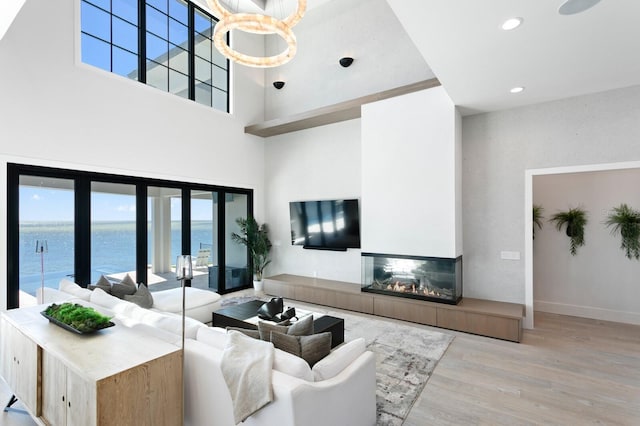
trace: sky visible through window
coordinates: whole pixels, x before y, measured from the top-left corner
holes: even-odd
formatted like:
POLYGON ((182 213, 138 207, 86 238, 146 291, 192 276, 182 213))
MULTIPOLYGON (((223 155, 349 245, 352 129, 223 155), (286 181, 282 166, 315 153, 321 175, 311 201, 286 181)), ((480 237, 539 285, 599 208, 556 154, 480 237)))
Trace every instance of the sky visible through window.
MULTIPOLYGON (((58 189, 37 188, 20 186, 20 222, 72 222, 74 213, 73 208, 68 208, 74 204, 74 191, 62 191, 58 189)), ((131 221, 132 215, 135 211, 135 205, 131 201, 131 195, 121 195, 93 193, 92 198, 95 203, 100 203, 100 209, 93 210, 92 221, 131 221)), ((192 220, 211 220, 211 204, 203 203, 192 203, 191 210, 192 220)), ((181 200, 177 199, 171 203, 171 217, 181 217, 181 200)))

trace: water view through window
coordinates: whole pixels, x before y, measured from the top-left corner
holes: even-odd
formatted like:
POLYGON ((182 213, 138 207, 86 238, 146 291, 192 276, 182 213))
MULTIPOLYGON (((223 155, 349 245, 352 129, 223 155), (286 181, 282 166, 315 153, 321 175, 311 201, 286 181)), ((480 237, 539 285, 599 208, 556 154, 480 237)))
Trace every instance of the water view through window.
POLYGON ((19 287, 26 297, 35 300, 36 290, 41 287, 44 278, 44 286, 57 288, 60 279, 74 275, 74 180, 47 178, 23 175, 20 179, 19 196, 20 201, 19 222, 19 287), (44 252, 40 252, 40 248, 44 248, 44 252))

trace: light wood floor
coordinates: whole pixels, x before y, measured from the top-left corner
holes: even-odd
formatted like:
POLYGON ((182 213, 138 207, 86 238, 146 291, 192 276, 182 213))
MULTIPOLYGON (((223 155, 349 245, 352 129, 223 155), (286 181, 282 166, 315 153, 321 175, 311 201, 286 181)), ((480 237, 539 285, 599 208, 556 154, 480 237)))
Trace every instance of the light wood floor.
POLYGON ((532 425, 536 424, 575 425, 603 424, 612 425, 640 425, 640 326, 629 325, 536 312, 535 317, 535 330, 525 330, 523 343, 518 344, 459 333, 436 368, 425 389, 405 422, 406 426, 441 425, 532 425))
MULTIPOLYGON (((536 313, 535 330, 525 330, 522 344, 514 343, 438 329, 456 336, 406 420, 405 426, 446 425, 584 425, 595 424, 640 426, 640 326, 636 326, 542 313, 536 313)), ((19 426, 34 425, 27 416, 14 412, 8 413, 0 412, 0 426, 19 426)), ((0 404, 9 400, 10 392, 0 379, 0 404)))

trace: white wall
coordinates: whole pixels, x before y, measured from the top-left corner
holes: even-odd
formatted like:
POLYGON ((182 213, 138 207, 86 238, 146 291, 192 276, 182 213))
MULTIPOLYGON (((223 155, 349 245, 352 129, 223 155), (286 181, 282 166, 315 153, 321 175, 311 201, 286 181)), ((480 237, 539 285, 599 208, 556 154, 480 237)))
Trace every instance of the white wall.
MULTIPOLYGON (((6 223, 6 162, 14 162, 224 185, 255 189, 254 205, 257 218, 263 217, 264 140, 243 134, 246 123, 263 120, 263 71, 244 67, 235 67, 233 76, 234 114, 229 115, 178 97, 79 63, 79 25, 77 0, 42 1, 28 0, 0 44, 0 201, 0 223, 6 223)), ((6 226, 0 228, 0 270, 6 271, 6 226)), ((0 281, 0 309, 6 306, 6 283, 4 276, 0 281)), ((234 39, 239 47, 247 43, 239 33, 234 39)))
POLYGON ((625 203, 636 209, 640 209, 640 169, 606 171, 533 176, 533 203, 543 207, 545 219, 542 229, 537 229, 533 247, 534 310, 640 324, 640 306, 639 291, 640 261, 627 259, 620 247, 620 236, 614 237, 604 223, 611 209, 625 203), (585 246, 579 247, 574 257, 569 252, 568 238, 564 232, 558 232, 554 224, 547 221, 556 213, 579 205, 588 213, 588 222, 585 228, 585 246))
MULTIPOLYGON (((315 8, 308 10, 305 16, 293 29, 298 41, 298 52, 289 64, 266 71, 266 100, 265 107, 267 119, 282 117, 432 78, 434 75, 385 0, 334 0, 315 8), (337 61, 344 56, 354 57, 355 61, 349 68, 342 68, 337 61), (277 80, 286 81, 285 87, 279 91, 272 87, 272 82, 277 80)), ((270 54, 282 51, 284 43, 276 37, 275 41, 268 39, 267 44, 270 54)))
POLYGON ((442 87, 434 88, 365 105, 362 109, 362 249, 366 252, 454 258, 462 254, 462 246, 455 243, 461 239, 459 199, 460 139, 456 137, 456 108, 442 87))
POLYGON ((631 161, 640 159, 640 85, 628 88, 498 112, 465 117, 463 121, 463 214, 465 266, 464 296, 484 298, 521 303, 525 302, 525 261, 501 260, 500 252, 504 250, 523 252, 525 245, 525 172, 530 169, 631 161))
POLYGON ((284 273, 359 283, 361 267, 360 250, 350 248, 345 252, 338 252, 304 249, 300 246, 291 246, 289 201, 353 198, 360 198, 361 190, 360 120, 351 120, 331 125, 272 137, 266 140, 265 157, 266 178, 265 183, 266 195, 266 220, 270 230, 270 235, 273 245, 271 256, 274 261, 268 267, 266 276, 284 273))

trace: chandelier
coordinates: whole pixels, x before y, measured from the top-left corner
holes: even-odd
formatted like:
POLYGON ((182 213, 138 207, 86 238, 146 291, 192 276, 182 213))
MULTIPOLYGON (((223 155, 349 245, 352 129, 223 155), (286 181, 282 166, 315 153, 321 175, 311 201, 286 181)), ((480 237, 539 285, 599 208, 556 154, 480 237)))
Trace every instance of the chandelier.
POLYGON ((295 56, 297 49, 297 43, 296 38, 291 29, 301 20, 306 10, 307 0, 297 0, 297 8, 292 14, 281 20, 267 15, 248 13, 232 13, 221 5, 219 0, 206 0, 213 14, 220 19, 215 27, 213 40, 216 47, 223 55, 237 63, 248 66, 263 68, 275 67, 287 63, 295 56), (276 34, 286 42, 287 46, 281 53, 272 56, 258 57, 241 53, 231 48, 228 44, 225 37, 228 32, 235 29, 256 34, 276 34))

